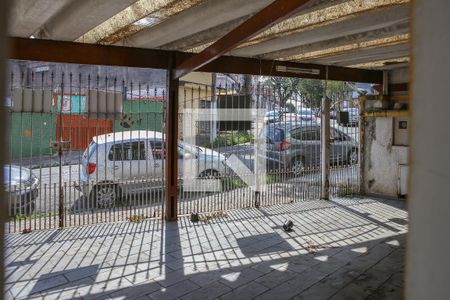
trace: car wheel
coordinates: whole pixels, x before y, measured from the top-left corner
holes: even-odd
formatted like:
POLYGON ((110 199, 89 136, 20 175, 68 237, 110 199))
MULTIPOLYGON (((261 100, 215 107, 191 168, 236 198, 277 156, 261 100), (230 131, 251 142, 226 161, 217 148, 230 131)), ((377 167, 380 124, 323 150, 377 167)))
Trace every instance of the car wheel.
POLYGON ((28 216, 32 215, 35 209, 35 204, 36 203, 32 202, 28 204, 24 207, 24 214, 28 216))
POLYGON ((358 153, 357 149, 353 149, 349 152, 347 160, 348 164, 353 165, 354 165, 358 163, 358 153))
POLYGON ((215 170, 206 170, 201 173, 199 177, 203 179, 218 179, 220 176, 219 172, 215 170))
POLYGON ((295 158, 292 163, 291 166, 291 172, 294 177, 296 177, 301 176, 304 171, 305 167, 304 168, 304 163, 302 159, 303 158, 295 158))
MULTIPOLYGON (((207 171, 203 171, 199 176, 200 179, 216 180, 220 180, 220 184, 219 189, 221 192, 223 189, 223 183, 220 177, 220 173, 218 171, 214 170, 205 170, 207 171)), ((211 187, 211 192, 217 192, 217 187, 214 185, 215 186, 211 187)))
POLYGON ((29 203, 24 205, 26 206, 20 207, 15 207, 15 209, 12 205, 10 211, 10 216, 20 215, 29 216, 34 212, 35 208, 35 203, 33 202, 29 203))
POLYGON ((108 183, 102 183, 96 185, 91 192, 90 196, 92 205, 92 207, 101 208, 109 208, 114 207, 119 200, 121 196, 121 192, 120 188, 116 185, 108 183))

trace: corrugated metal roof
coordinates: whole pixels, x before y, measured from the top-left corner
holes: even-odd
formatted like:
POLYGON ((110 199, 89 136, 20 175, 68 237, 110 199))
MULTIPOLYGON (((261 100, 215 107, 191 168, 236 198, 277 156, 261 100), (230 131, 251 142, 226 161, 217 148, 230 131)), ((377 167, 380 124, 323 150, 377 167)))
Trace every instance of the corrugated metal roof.
MULTIPOLYGON (((198 52, 205 48, 273 1, 271 0, 183 0, 127 0, 132 3, 127 7, 119 0, 100 0, 96 2, 99 9, 91 9, 92 15, 86 15, 87 23, 80 19, 77 24, 65 24, 56 29, 51 27, 59 25, 59 20, 71 20, 70 15, 84 12, 93 5, 87 1, 65 0, 63 4, 52 6, 48 0, 17 0, 12 2, 14 19, 11 23, 10 34, 14 36, 27 37, 31 35, 50 39, 71 40, 76 31, 69 29, 82 23, 87 30, 74 41, 86 43, 111 44, 198 52), (101 18, 96 19, 98 13, 101 18)), ((403 64, 408 63, 408 51, 403 47, 394 53, 373 50, 373 49, 408 43, 408 0, 314 0, 306 10, 264 31, 229 53, 232 55, 298 61, 328 62, 335 65, 353 65, 371 68, 382 68, 396 63, 403 64), (341 60, 345 53, 352 53, 352 61, 341 60), (371 55, 367 55, 368 49, 372 49, 371 55)))

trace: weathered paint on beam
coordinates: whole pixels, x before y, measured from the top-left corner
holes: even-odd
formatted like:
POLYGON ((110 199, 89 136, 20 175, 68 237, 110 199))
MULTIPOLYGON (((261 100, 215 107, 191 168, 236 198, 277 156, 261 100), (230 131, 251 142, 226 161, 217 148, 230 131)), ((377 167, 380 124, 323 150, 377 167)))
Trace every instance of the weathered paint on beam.
MULTIPOLYGON (((183 61, 194 55, 190 53, 148 49, 99 45, 34 39, 10 38, 9 43, 10 47, 8 57, 12 59, 84 64, 120 66, 163 69, 169 69, 169 60, 171 55, 175 54, 178 61, 183 61)), ((279 61, 227 56, 223 56, 199 69, 199 71, 215 73, 226 73, 292 77, 318 79, 325 79, 325 65, 279 61), (276 70, 276 66, 285 66, 295 68, 320 70, 318 75, 304 73, 280 72, 276 70)), ((382 84, 382 71, 330 66, 328 67, 328 80, 376 83, 382 84)))
POLYGON ((393 59, 404 57, 409 55, 409 42, 402 42, 402 43, 391 45, 381 45, 376 47, 364 49, 357 49, 350 51, 312 60, 306 60, 306 61, 314 63, 329 65, 338 65, 345 66, 354 65, 362 63, 368 63, 374 61, 393 59))
POLYGON ((336 53, 340 48, 349 45, 354 44, 393 37, 409 33, 409 23, 402 23, 379 29, 357 33, 352 35, 347 35, 343 37, 335 38, 319 42, 313 43, 284 50, 263 54, 261 57, 265 59, 271 59, 296 60, 295 56, 299 54, 308 57, 310 53, 322 51, 329 49, 336 49, 336 53))
POLYGON ((269 27, 291 16, 311 0, 275 0, 275 1, 247 20, 210 46, 181 64, 177 68, 175 76, 179 78, 198 69, 226 53, 248 39, 269 27))
POLYGON ((124 9, 134 2, 135 0, 79 0, 75 1, 71 1, 64 7, 54 15, 42 26, 37 34, 38 37, 44 37, 56 40, 63 40, 72 41, 78 38, 82 35, 124 9))
POLYGON ((369 31, 388 27, 394 25, 403 24, 408 22, 409 12, 407 4, 381 9, 377 9, 349 17, 336 20, 332 23, 320 26, 315 26, 311 28, 306 28, 299 32, 295 32, 277 37, 275 34, 271 39, 233 50, 230 54, 238 56, 250 57, 293 48, 337 38, 369 31))

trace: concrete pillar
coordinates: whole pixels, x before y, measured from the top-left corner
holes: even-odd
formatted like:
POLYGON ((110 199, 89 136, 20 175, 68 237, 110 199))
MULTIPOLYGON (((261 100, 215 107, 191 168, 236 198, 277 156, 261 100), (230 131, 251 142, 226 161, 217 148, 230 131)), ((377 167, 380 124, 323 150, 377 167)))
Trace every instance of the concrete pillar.
MULTIPOLYGON (((6 73, 6 51, 8 47, 6 39, 9 10, 9 0, 4 1, 0 1, 0 44, 2 45, 0 48, 0 99, 5 99, 6 73)), ((4 224, 7 218, 8 210, 6 207, 6 201, 0 201, 0 232, 1 236, 0 243, 0 295, 4 295, 4 231, 5 233, 4 224)), ((7 113, 4 105, 0 105, 0 142, 3 145, 8 145, 8 134, 9 136, 7 117, 7 113)), ((4 165, 7 160, 9 147, 0 147, 0 166, 4 165)), ((0 191, 0 199, 8 199, 3 188, 0 191)), ((3 167, 0 167, 0 175, 3 179, 3 167)))
POLYGON ((410 92, 412 96, 411 106, 410 147, 410 177, 408 206, 410 219, 410 229, 407 248, 407 262, 406 299, 450 299, 450 176, 450 133, 449 129, 450 115, 450 57, 449 53, 450 43, 450 0, 436 0, 432 1, 412 1, 412 38, 411 87, 410 92))

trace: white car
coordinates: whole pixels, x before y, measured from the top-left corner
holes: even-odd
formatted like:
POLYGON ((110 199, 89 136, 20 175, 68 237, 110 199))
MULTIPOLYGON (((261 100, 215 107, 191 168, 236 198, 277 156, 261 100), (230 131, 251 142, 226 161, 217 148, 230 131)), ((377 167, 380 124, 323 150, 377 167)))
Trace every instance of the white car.
MULTIPOLYGON (((165 168, 163 134, 159 132, 139 130, 141 131, 124 131, 95 136, 83 155, 81 180, 79 189, 90 199, 92 207, 111 207, 119 203, 123 196, 140 193, 162 187, 165 176, 165 168)), ((221 154, 212 150, 184 143, 179 141, 178 152, 179 158, 178 163, 179 177, 183 179, 184 173, 191 178, 219 178, 225 171, 225 157, 221 154)))

